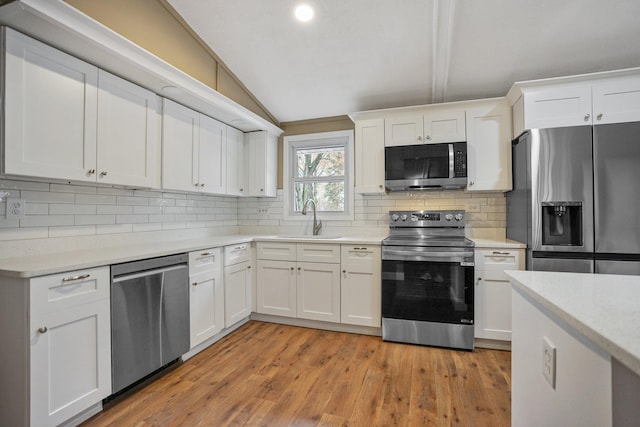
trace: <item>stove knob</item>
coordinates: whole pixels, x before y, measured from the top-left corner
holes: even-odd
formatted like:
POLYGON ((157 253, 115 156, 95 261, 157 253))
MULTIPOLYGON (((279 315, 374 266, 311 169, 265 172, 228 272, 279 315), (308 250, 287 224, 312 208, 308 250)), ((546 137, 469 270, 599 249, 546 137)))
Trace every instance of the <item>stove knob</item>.
POLYGON ((446 214, 445 216, 445 220, 448 221, 449 221, 453 220, 454 216, 451 214, 446 214))
POLYGON ((412 214, 411 215, 410 219, 412 222, 416 222, 419 221, 418 217, 416 215, 412 214))
POLYGON ((396 221, 399 219, 399 215, 395 214, 392 214, 391 216, 391 220, 395 222, 396 221))
POLYGON ((403 221, 406 221, 408 217, 406 214, 402 214, 404 215, 401 215, 400 219, 403 221))
POLYGON ((455 216, 455 220, 457 221, 461 221, 463 218, 463 214, 461 213, 457 213, 455 216))

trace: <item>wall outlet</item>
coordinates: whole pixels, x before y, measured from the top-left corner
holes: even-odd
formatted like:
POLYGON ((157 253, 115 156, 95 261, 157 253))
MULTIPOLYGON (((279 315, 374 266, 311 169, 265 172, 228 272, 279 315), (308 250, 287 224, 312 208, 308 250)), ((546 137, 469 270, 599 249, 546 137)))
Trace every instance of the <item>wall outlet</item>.
POLYGON ((552 388, 555 389, 556 369, 556 348, 547 337, 543 337, 543 375, 552 388))
POLYGON ((25 200, 20 198, 6 198, 6 219, 25 219, 25 200))

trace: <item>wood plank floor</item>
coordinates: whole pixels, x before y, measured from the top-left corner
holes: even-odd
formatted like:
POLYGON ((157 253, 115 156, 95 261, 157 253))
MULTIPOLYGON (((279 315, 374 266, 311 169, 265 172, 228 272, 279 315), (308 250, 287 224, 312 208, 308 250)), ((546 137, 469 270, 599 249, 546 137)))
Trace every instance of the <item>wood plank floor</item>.
POLYGON ((469 352, 384 342, 378 337, 341 333, 252 321, 233 333, 134 394, 109 405, 104 411, 85 422, 83 426, 388 426, 510 426, 510 352, 480 349, 469 352))

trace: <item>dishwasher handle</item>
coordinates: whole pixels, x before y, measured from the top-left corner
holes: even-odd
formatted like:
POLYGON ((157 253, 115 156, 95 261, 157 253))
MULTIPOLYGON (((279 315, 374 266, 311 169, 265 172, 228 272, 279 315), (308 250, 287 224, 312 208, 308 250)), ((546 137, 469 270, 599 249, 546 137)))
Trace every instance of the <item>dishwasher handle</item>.
POLYGON ((117 276, 112 279, 112 283, 119 283, 125 281, 149 276, 163 273, 180 269, 185 269, 189 267, 185 264, 183 265, 179 265, 168 267, 151 270, 142 271, 142 272, 128 274, 117 276))

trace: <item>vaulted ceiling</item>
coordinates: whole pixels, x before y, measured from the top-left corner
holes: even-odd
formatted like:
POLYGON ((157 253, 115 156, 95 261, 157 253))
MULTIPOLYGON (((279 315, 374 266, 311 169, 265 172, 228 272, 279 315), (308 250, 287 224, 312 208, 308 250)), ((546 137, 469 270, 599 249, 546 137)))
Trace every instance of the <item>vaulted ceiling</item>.
POLYGON ((364 110, 499 96, 504 96, 514 82, 640 66, 640 0, 403 0, 399 1, 379 0, 167 0, 170 4, 278 121, 283 122, 342 115, 364 110), (315 19, 306 23, 296 21, 293 14, 294 7, 304 2, 315 9, 315 19))

